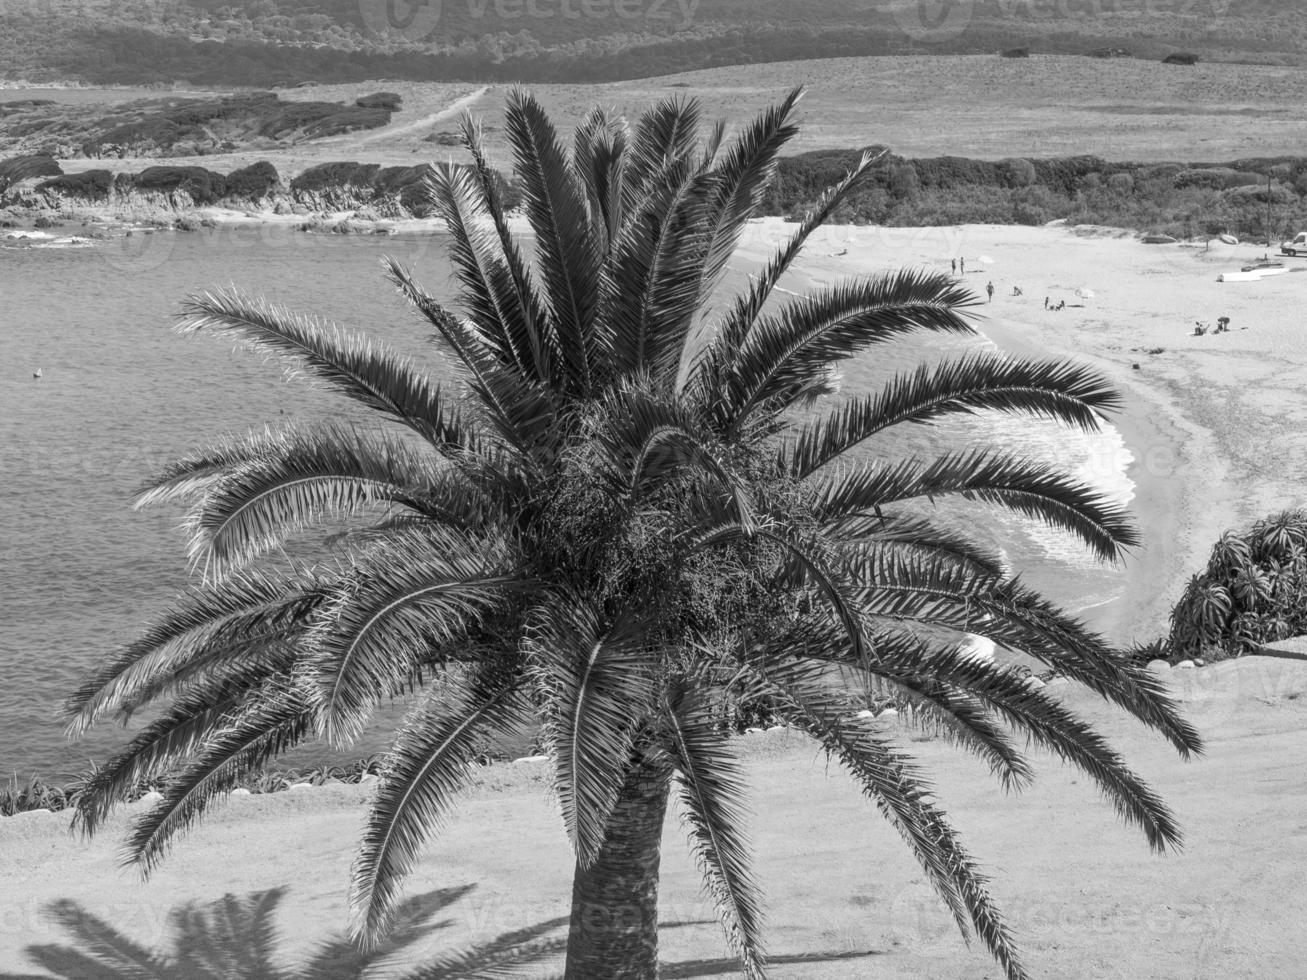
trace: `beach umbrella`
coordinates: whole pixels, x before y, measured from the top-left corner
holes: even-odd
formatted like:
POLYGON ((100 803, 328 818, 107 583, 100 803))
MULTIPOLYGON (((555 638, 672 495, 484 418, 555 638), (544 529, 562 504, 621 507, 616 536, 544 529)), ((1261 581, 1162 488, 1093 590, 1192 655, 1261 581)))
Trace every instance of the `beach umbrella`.
POLYGON ((1094 293, 1093 290, 1087 287, 1082 287, 1076 290, 1076 295, 1084 299, 1090 299, 1094 297, 1094 293))

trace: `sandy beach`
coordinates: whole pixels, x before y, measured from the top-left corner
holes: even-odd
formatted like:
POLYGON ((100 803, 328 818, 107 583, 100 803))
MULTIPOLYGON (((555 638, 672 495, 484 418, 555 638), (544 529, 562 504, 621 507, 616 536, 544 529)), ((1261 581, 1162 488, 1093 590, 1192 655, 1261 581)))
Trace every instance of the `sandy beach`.
MULTIPOLYGON (((1101 723, 1180 815, 1187 837, 1183 853, 1152 856, 1139 834, 1121 826, 1079 775, 1043 758, 1034 789, 1007 799, 978 764, 935 742, 918 742, 911 747, 934 772, 949 811, 994 879, 992 891, 1017 931, 1034 976, 1088 980, 1297 977, 1307 950, 1300 926, 1307 904, 1299 878, 1307 853, 1302 824, 1299 760, 1307 747, 1307 664, 1252 657, 1194 671, 1172 671, 1177 689, 1209 740, 1206 758, 1184 765, 1158 740, 1060 682, 1058 688, 1085 715, 1101 723)), ((42 911, 58 900, 73 900, 73 913, 100 919, 119 940, 175 952, 178 933, 169 916, 235 896, 243 909, 256 893, 282 888, 281 901, 248 920, 275 929, 277 962, 286 969, 304 965, 322 944, 338 940, 346 919, 345 887, 367 787, 339 786, 233 798, 181 845, 147 885, 116 865, 116 844, 136 803, 91 844, 68 836, 66 815, 42 811, 0 821, 0 977, 37 975, 24 947, 44 944, 44 963, 75 963, 96 923, 81 917, 78 935, 42 911)), ((749 827, 767 900, 774 978, 969 980, 1002 976, 981 950, 966 948, 901 843, 840 770, 828 769, 811 744, 788 732, 744 736, 741 743, 755 811, 749 827)), ((484 956, 503 935, 527 929, 520 977, 557 976, 571 870, 566 841, 539 763, 519 762, 483 769, 457 815, 411 876, 407 892, 433 915, 387 965, 431 968, 428 977, 467 977, 456 956, 484 956)), ((738 977, 675 820, 665 828, 660 910, 664 977, 738 977)), ((247 947, 252 930, 229 912, 183 928, 186 943, 230 951, 247 947)), ((343 962, 314 977, 352 978, 360 975, 343 962)), ((231 980, 263 980, 267 974, 232 971, 231 980)))
MULTIPOLYGON (((831 227, 820 232, 787 285, 796 292, 847 276, 906 266, 949 272, 952 257, 967 259, 963 280, 979 299, 977 326, 1003 349, 1024 356, 1073 358, 1097 367, 1123 390, 1126 409, 1112 420, 1124 437, 1135 494, 1131 506, 1144 540, 1122 570, 1129 581, 1123 598, 1090 619, 1120 643, 1149 640, 1164 632, 1169 611, 1188 577, 1204 564, 1211 546, 1222 531, 1307 501, 1296 460, 1307 458, 1307 334, 1300 308, 1307 297, 1307 260, 1283 259, 1291 272, 1258 282, 1222 283, 1216 277, 1266 255, 1265 245, 1209 243, 1143 244, 1131 233, 1114 229, 1053 227, 979 226, 924 228, 831 227), (1228 333, 1193 336, 1196 320, 1213 327, 1222 315, 1231 318, 1228 333), (993 282, 993 300, 986 303, 985 286, 993 282)), ((743 244, 741 255, 758 262, 786 225, 765 218, 743 244)), ((1107 480, 1120 461, 1105 457, 1100 474, 1107 480)))
MULTIPOLYGON (((1116 421, 1130 453, 1135 512, 1145 543, 1126 565, 1124 597, 1093 615, 1093 622, 1120 643, 1160 636, 1171 605, 1222 530, 1304 501, 1301 461, 1307 457, 1307 346, 1302 339, 1307 261, 1285 259, 1294 271, 1259 282, 1218 283, 1216 277, 1264 254, 1263 246, 1144 245, 1129 234, 1103 228, 970 226, 958 228, 829 228, 819 235, 787 287, 797 291, 842 277, 906 265, 947 271, 951 257, 966 258, 965 281, 982 300, 979 325, 999 346, 1017 353, 1074 357, 1097 366, 1126 391, 1126 410, 1116 421), (1230 332, 1193 336, 1194 322, 1230 317, 1230 332)), ((931 741, 913 745, 936 773, 943 798, 994 880, 1036 975, 1048 977, 1286 977, 1298 974, 1307 951, 1299 926, 1307 906, 1298 877, 1307 857, 1297 769, 1307 742, 1307 665, 1256 658, 1170 675, 1210 743, 1208 758, 1186 765, 1135 726, 1063 685, 1067 697, 1105 728, 1180 813, 1190 841, 1183 855, 1155 858, 1070 771, 1048 761, 1033 792, 1008 801, 980 767, 931 741)), ((125 814, 94 843, 70 838, 65 814, 36 813, 0 821, 0 976, 36 973, 23 947, 40 942, 67 951, 71 935, 41 910, 67 898, 138 944, 169 948, 169 913, 180 906, 285 887, 275 920, 283 966, 305 962, 314 947, 343 929, 348 871, 367 787, 337 786, 234 799, 176 851, 147 887, 115 865, 125 814)), ((762 878, 769 896, 774 978, 998 977, 982 951, 966 949, 923 884, 907 852, 850 783, 796 736, 779 732, 745 738, 762 878)), ((484 769, 480 784, 409 883, 409 895, 425 895, 434 920, 398 959, 418 965, 566 915, 570 864, 564 836, 538 762, 484 769), (430 897, 433 890, 466 887, 465 894, 430 897)), ((667 977, 735 976, 676 823, 669 820, 664 851, 663 948, 667 977)), ((741 247, 740 263, 756 262, 786 229, 780 221, 756 221, 741 247)), ((541 927, 534 949, 545 956, 521 975, 550 976, 560 962, 548 944, 564 931, 541 927)))

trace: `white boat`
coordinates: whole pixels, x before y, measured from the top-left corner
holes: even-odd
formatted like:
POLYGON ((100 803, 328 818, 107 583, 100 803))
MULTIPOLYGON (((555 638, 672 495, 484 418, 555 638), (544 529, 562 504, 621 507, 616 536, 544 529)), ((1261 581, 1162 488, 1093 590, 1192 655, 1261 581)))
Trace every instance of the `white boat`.
POLYGON ((1256 281, 1271 276, 1286 273, 1289 269, 1282 267, 1266 267, 1262 268, 1255 268, 1245 271, 1229 272, 1218 275, 1217 282, 1223 282, 1256 281))

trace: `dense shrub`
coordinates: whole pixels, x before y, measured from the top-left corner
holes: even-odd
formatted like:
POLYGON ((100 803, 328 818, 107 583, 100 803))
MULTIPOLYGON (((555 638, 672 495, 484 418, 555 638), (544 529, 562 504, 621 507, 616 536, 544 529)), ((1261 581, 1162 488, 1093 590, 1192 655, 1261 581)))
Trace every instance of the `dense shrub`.
POLYGON ((44 182, 37 187, 37 191, 53 191, 63 194, 89 200, 100 200, 107 197, 113 185, 113 175, 107 170, 95 169, 76 174, 66 174, 44 182))
POLYGON ((1207 168, 1193 168, 1180 171, 1172 178, 1176 187, 1204 187, 1217 190, 1256 184, 1265 184, 1265 178, 1261 173, 1228 167, 1211 167, 1207 168))
MULTIPOLYGON (((1275 179, 1271 192, 1276 222, 1290 228, 1307 224, 1307 157, 1248 159, 1226 164, 1138 164, 1111 162, 1089 156, 991 162, 954 157, 915 159, 887 156, 865 179, 834 216, 836 221, 911 226, 968 223, 1009 223, 1038 224, 1057 219, 1155 231, 1179 237, 1199 236, 1210 223, 1239 235, 1265 233, 1268 173, 1275 179)), ((778 177, 762 204, 764 213, 797 217, 813 205, 823 189, 838 180, 858 161, 857 151, 822 151, 779 160, 778 177)))
POLYGON ((226 178, 221 174, 199 167, 183 167, 158 166, 150 167, 136 175, 132 182, 137 190, 170 193, 180 191, 186 193, 196 205, 204 206, 220 200, 226 193, 226 178))
POLYGON ((1206 569, 1192 578, 1170 616, 1170 629, 1163 650, 1173 660, 1201 657, 1209 660, 1229 658, 1252 652, 1267 642, 1307 633, 1307 511, 1292 510, 1261 520, 1243 534, 1228 530, 1213 547, 1206 569))
POLYGON ((1029 48, 1025 47, 1016 47, 1001 51, 1001 57, 1012 59, 1020 59, 1029 58, 1030 54, 1029 48))
POLYGON ((1177 52, 1166 56, 1163 60, 1163 64, 1180 65, 1194 65, 1198 63, 1199 59, 1196 54, 1185 52, 1177 52))
POLYGON ((1006 183, 1013 187, 1026 187, 1036 182, 1037 174, 1034 166, 1029 160, 1022 158, 1012 158, 1002 162, 1006 183))
POLYGON ((389 122, 391 114, 387 109, 353 107, 327 103, 293 102, 281 104, 274 111, 267 114, 259 128, 259 135, 281 139, 293 136, 308 138, 318 138, 341 134, 356 130, 380 127, 389 122))
POLYGON ((0 193, 4 193, 8 188, 21 181, 39 177, 59 176, 63 174, 63 170, 52 156, 38 154, 16 156, 0 161, 0 193))
POLYGON ((347 186, 370 187, 374 178, 380 169, 378 164, 363 164, 356 162, 330 162, 310 167, 292 179, 290 186, 292 193, 303 192, 318 192, 336 189, 347 186))
MULTIPOLYGON (((416 216, 426 216, 431 209, 426 180, 433 170, 429 164, 381 168, 377 165, 352 162, 331 162, 313 166, 292 179, 290 187, 293 196, 314 195, 334 205, 345 207, 364 202, 387 200, 398 204, 407 212, 416 216)), ((497 189, 507 209, 517 208, 521 201, 521 191, 496 172, 497 189)))
POLYGON ((1109 176, 1107 180, 1107 187, 1114 193, 1120 195, 1128 195, 1134 190, 1134 179, 1132 175, 1128 173, 1117 173, 1109 176))
POLYGON ((278 188, 280 177, 274 165, 267 161, 260 161, 232 172, 226 178, 225 197, 254 201, 270 195, 278 188))
POLYGON ((399 110, 402 105, 402 98, 399 94, 391 92, 378 92, 355 99, 355 105, 362 108, 375 109, 383 109, 393 113, 399 110))

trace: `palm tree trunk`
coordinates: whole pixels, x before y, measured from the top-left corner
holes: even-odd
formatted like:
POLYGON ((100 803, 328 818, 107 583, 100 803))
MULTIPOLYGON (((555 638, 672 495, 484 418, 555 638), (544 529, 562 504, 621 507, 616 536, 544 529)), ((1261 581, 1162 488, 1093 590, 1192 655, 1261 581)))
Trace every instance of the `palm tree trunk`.
POLYGON ((670 772, 665 768, 638 761, 627 778, 608 825, 608 837, 594 864, 584 869, 578 864, 575 870, 565 980, 656 980, 658 973, 658 934, 657 901, 662 830, 668 801, 670 772))

